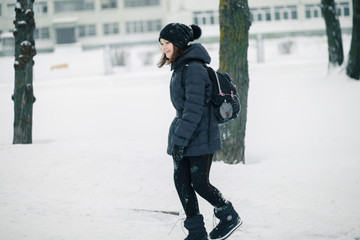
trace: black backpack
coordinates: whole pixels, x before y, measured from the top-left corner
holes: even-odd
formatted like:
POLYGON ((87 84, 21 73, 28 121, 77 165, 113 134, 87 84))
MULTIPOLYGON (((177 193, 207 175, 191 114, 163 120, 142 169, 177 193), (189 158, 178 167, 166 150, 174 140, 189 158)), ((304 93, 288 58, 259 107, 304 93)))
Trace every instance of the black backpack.
MULTIPOLYGON (((211 107, 211 111, 215 116, 219 125, 227 122, 238 117, 241 108, 236 88, 231 78, 227 72, 224 73, 216 71, 210 67, 204 64, 204 67, 207 69, 209 77, 212 83, 211 107)), ((188 65, 187 63, 184 67, 182 75, 182 80, 184 83, 185 76, 187 69, 188 65)))

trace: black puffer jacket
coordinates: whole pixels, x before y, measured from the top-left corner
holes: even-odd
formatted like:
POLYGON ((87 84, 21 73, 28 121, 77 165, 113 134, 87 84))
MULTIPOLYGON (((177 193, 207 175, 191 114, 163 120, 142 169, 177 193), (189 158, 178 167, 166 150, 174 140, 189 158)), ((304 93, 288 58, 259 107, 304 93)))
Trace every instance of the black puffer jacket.
POLYGON ((170 85, 170 95, 172 103, 178 114, 171 124, 169 132, 167 153, 171 154, 174 145, 184 146, 184 156, 198 156, 213 153, 221 149, 220 134, 219 127, 213 114, 210 113, 209 104, 211 93, 211 83, 206 69, 204 68, 203 63, 210 63, 211 59, 208 53, 201 44, 191 44, 185 55, 172 64, 171 69, 173 72, 170 85), (189 64, 183 81, 182 74, 185 64, 189 64))

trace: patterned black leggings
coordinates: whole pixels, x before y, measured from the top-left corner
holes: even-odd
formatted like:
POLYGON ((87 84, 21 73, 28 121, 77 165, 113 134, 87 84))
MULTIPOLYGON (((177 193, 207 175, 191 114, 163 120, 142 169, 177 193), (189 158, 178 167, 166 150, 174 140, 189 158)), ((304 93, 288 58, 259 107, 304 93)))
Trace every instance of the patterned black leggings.
POLYGON ((219 190, 210 184, 209 179, 209 174, 212 162, 213 154, 208 155, 185 157, 180 161, 174 161, 174 180, 176 189, 187 217, 191 217, 196 216, 199 212, 199 208, 196 193, 206 200, 213 206, 217 208, 222 207, 226 205, 226 201, 223 197, 219 190))

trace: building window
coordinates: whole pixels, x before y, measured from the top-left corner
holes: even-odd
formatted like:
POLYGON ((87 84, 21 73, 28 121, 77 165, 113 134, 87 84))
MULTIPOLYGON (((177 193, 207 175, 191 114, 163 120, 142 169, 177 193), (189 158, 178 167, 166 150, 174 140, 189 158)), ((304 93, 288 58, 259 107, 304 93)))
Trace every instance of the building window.
POLYGON ((337 15, 340 16, 346 17, 350 16, 350 10, 349 3, 347 2, 339 2, 341 3, 336 3, 336 7, 337 15))
POLYGON ((160 20, 149 20, 151 21, 147 21, 147 29, 145 29, 149 32, 157 32, 161 30, 162 26, 162 21, 160 20))
POLYGON ((119 32, 119 24, 117 23, 107 23, 103 25, 103 31, 104 35, 112 35, 119 34, 120 30, 119 32))
POLYGON ((265 7, 263 8, 254 8, 250 9, 251 13, 251 20, 254 21, 271 21, 271 12, 269 7, 265 7))
POLYGON ((305 6, 305 15, 307 19, 318 18, 322 17, 322 15, 321 8, 319 4, 308 4, 306 5, 305 6))
POLYGON ((297 7, 295 6, 276 6, 274 9, 274 19, 277 20, 293 20, 297 19, 297 7))
POLYGON ((136 33, 143 32, 144 30, 143 25, 141 21, 135 21, 131 22, 127 22, 126 25, 126 32, 129 33, 136 33))
POLYGON ((79 37, 81 38, 86 37, 96 36, 96 26, 95 24, 91 24, 89 25, 80 25, 78 28, 79 37))
POLYGON ((156 6, 160 5, 160 0, 124 0, 124 3, 125 7, 131 8, 132 7, 139 7, 152 6, 156 6))
POLYGON ((101 7, 102 9, 106 9, 117 8, 117 0, 101 0, 101 7))
POLYGON ((291 19, 296 20, 294 19, 298 19, 297 8, 297 6, 288 6, 289 10, 290 8, 291 14, 291 19))
POLYGON ((77 11, 94 10, 94 0, 69 0, 61 1, 63 0, 58 0, 54 2, 55 12, 55 13, 70 12, 77 11))
POLYGON ((7 4, 7 16, 14 17, 15 17, 15 3, 11 3, 7 4))
POLYGON ((36 28, 33 33, 34 39, 37 40, 43 40, 50 39, 50 32, 49 28, 45 27, 43 28, 36 28))
POLYGON ((152 20, 148 21, 135 21, 127 22, 126 25, 126 33, 129 34, 136 33, 153 32, 157 32, 161 30, 162 23, 161 20, 152 20))
POLYGON ((47 2, 39 2, 35 1, 34 4, 34 9, 35 15, 39 15, 40 16, 48 13, 48 11, 47 2))
POLYGON ((193 13, 193 19, 195 24, 198 25, 215 25, 219 24, 219 12, 217 11, 198 11, 193 13))

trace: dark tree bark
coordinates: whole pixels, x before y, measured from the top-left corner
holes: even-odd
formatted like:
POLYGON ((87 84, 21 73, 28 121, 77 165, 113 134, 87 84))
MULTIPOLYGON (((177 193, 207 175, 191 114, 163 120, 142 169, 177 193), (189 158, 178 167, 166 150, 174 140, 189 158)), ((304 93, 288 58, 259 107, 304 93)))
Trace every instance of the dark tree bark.
POLYGON ((241 162, 245 163, 245 135, 247 115, 247 103, 249 83, 248 66, 247 54, 248 46, 248 34, 251 23, 250 20, 250 13, 247 0, 220 0, 220 4, 219 8, 220 14, 220 66, 219 70, 223 72, 228 72, 233 79, 237 87, 241 106, 241 112, 238 118, 221 126, 222 151, 216 152, 215 159, 224 161, 224 162, 233 164, 241 162))
POLYGON ((347 62, 346 72, 348 76, 357 80, 359 80, 360 78, 360 0, 353 0, 353 19, 352 38, 351 45, 349 55, 348 64, 347 62))
POLYGON ((343 51, 342 36, 340 25, 339 21, 336 14, 336 9, 334 0, 321 0, 321 7, 325 22, 328 41, 329 64, 329 67, 339 66, 343 63, 344 57, 343 51))
POLYGON ((36 101, 33 93, 33 64, 34 66, 33 56, 36 55, 35 44, 33 37, 33 32, 35 28, 35 24, 33 8, 33 4, 34 0, 17 0, 17 3, 15 7, 16 16, 14 22, 15 28, 14 32, 15 42, 15 61, 14 65, 15 71, 15 82, 14 93, 12 96, 14 103, 14 115, 15 113, 14 121, 13 144, 27 144, 32 143, 32 121, 33 103, 36 101))

